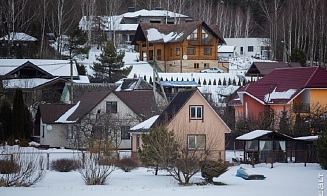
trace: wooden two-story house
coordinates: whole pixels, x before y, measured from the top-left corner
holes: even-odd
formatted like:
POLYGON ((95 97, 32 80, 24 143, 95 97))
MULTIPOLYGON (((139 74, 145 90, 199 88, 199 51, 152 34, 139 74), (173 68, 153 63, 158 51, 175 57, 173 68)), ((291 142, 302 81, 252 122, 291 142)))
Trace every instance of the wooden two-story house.
POLYGON ((165 72, 198 72, 202 69, 206 69, 212 67, 218 67, 218 44, 226 43, 225 42, 216 25, 207 25, 205 22, 197 21, 195 22, 191 22, 180 24, 168 24, 146 23, 140 23, 137 29, 132 43, 139 52, 140 60, 151 62, 155 61, 160 69, 165 72))
POLYGON ((238 95, 228 104, 235 106, 235 119, 237 120, 244 117, 247 119, 252 118, 258 118, 267 109, 273 112, 275 117, 280 117, 282 112, 286 111, 288 116, 299 114, 308 113, 314 111, 318 108, 326 109, 327 105, 327 70, 319 67, 298 67, 296 68, 282 68, 276 69, 271 72, 256 82, 250 83, 244 87, 240 88, 237 92, 238 95))

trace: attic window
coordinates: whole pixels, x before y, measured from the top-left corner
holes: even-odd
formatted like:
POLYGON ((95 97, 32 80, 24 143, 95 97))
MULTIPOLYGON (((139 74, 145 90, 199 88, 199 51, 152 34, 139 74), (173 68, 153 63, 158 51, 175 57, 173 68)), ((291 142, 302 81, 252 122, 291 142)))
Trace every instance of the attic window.
POLYGON ((109 113, 117 113, 117 102, 113 101, 114 102, 106 102, 106 112, 109 113))
POLYGON ((203 106, 201 105, 197 106, 190 106, 190 119, 193 120, 199 120, 203 119, 203 106))
POLYGON ((187 40, 193 40, 193 41, 197 40, 198 35, 197 37, 198 32, 197 34, 197 29, 191 33, 187 38, 187 40))

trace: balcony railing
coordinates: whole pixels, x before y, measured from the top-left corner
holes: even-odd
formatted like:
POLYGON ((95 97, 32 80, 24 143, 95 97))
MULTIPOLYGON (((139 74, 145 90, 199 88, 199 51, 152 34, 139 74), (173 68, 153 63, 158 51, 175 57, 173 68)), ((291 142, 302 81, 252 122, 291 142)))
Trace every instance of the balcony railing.
POLYGON ((188 40, 188 45, 190 46, 194 46, 201 45, 199 40, 188 40))
POLYGON ((308 103, 303 103, 299 104, 293 104, 293 112, 296 113, 306 113, 310 112, 310 104, 308 103))

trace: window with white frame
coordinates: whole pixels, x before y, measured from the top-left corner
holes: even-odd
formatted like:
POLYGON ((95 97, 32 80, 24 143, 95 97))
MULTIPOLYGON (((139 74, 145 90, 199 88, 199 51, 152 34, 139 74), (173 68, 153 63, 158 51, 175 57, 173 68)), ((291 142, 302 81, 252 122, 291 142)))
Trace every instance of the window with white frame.
POLYGON ((191 150, 205 150, 206 146, 206 135, 204 134, 191 134, 193 135, 188 135, 187 140, 188 138, 188 149, 191 150))
POLYGON ((199 106, 190 106, 190 119, 203 119, 203 106, 201 105, 197 105, 199 106))

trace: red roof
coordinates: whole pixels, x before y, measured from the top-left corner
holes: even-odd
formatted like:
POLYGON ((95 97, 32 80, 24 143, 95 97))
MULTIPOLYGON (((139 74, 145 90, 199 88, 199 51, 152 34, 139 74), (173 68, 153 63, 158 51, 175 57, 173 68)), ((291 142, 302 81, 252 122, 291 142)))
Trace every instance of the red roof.
MULTIPOLYGON (((284 68, 276 69, 256 82, 248 84, 248 85, 238 91, 239 97, 242 94, 247 94, 261 102, 264 103, 274 104, 287 103, 297 96, 303 89, 308 88, 327 88, 327 70, 319 67, 302 67, 298 68, 284 68)), ((237 104, 233 102, 234 105, 237 104)))

